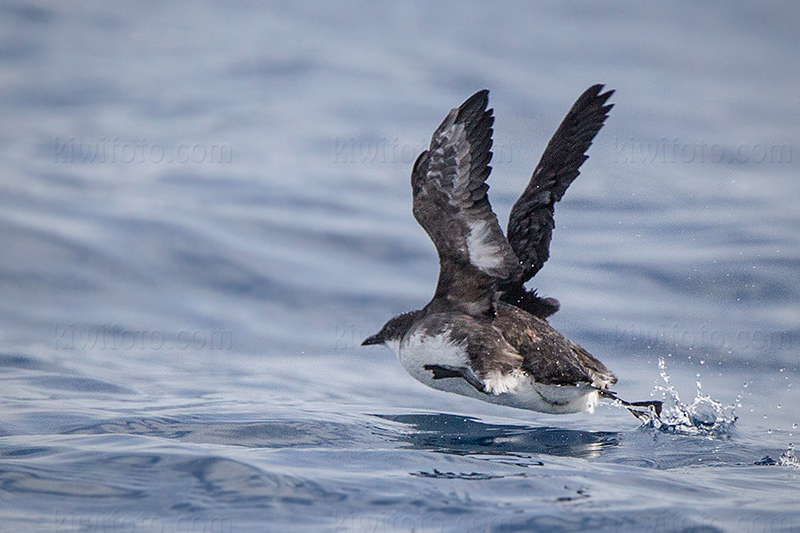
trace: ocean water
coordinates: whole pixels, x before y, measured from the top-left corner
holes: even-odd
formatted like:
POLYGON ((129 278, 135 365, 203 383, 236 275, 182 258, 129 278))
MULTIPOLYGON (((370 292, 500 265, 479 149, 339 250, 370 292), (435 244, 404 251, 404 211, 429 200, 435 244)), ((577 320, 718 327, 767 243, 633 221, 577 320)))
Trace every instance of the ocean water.
POLYGON ((783 4, 565 4, 240 2, 142 3, 2 1, 0 10, 0 531, 119 532, 360 531, 800 531, 800 471, 797 457, 800 363, 800 96, 799 11, 783 4), (448 110, 478 89, 489 88, 496 116, 490 200, 503 223, 550 136, 579 93, 598 81, 616 90, 612 114, 592 147, 581 175, 558 208, 550 259, 534 285, 563 304, 550 323, 601 359, 620 378, 615 390, 627 400, 665 399, 663 420, 642 425, 623 409, 605 403, 592 415, 551 416, 492 405, 428 389, 410 378, 388 350, 358 345, 393 315, 427 303, 439 271, 433 246, 410 215, 410 166, 448 110))

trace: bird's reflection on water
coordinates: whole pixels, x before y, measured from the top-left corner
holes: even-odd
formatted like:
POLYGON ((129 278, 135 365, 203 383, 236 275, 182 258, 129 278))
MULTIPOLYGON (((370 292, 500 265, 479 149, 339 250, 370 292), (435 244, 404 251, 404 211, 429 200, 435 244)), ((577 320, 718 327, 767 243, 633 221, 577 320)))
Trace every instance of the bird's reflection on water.
POLYGON ((620 434, 615 432, 597 432, 546 427, 491 424, 469 417, 438 413, 431 414, 374 415, 378 417, 407 425, 412 431, 395 432, 392 438, 409 444, 411 448, 458 455, 488 455, 512 458, 526 458, 526 463, 530 465, 530 456, 543 455, 582 458, 593 458, 598 456, 603 450, 620 445, 620 434))

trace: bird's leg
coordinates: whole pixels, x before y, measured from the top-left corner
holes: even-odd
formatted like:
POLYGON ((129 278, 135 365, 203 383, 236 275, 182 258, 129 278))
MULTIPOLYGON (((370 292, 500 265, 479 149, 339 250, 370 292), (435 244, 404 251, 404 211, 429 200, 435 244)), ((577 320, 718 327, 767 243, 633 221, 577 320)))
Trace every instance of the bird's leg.
POLYGON ((435 365, 429 364, 422 367, 432 372, 434 380, 450 378, 462 378, 477 390, 482 393, 487 393, 485 384, 476 376, 472 370, 466 367, 462 367, 447 365, 435 365))
POLYGON ((636 417, 646 422, 651 419, 651 412, 654 412, 656 417, 659 418, 662 411, 662 401, 655 401, 627 402, 618 397, 614 392, 606 390, 601 390, 600 393, 603 397, 620 402, 621 405, 625 407, 636 417))

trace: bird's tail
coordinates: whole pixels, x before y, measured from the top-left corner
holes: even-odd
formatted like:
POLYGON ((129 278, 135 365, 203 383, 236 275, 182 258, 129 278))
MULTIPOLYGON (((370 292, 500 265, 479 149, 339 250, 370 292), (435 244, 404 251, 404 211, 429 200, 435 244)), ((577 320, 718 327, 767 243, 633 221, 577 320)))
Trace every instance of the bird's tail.
POLYGON ((613 400, 619 403, 630 411, 635 416, 639 419, 646 422, 652 419, 653 412, 657 418, 660 418, 662 410, 662 401, 656 401, 628 402, 618 397, 614 392, 606 390, 601 390, 600 393, 601 397, 613 400))

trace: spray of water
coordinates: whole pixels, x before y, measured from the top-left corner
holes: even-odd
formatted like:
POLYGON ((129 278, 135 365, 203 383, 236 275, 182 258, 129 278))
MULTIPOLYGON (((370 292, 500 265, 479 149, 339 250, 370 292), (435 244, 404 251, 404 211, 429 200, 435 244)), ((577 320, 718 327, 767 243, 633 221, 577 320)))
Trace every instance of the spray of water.
POLYGON ((668 433, 704 436, 710 438, 729 436, 737 419, 734 408, 741 401, 741 393, 731 405, 725 406, 720 402, 701 392, 702 385, 700 381, 697 382, 697 392, 695 398, 688 404, 681 401, 678 392, 670 382, 670 377, 666 370, 666 364, 663 358, 659 358, 659 370, 663 384, 656 385, 656 390, 661 392, 664 397, 664 405, 660 417, 653 413, 644 425, 668 433))
POLYGON ((780 457, 778 463, 781 466, 797 469, 800 469, 800 461, 795 454, 794 447, 793 443, 790 443, 787 451, 783 452, 780 457))

